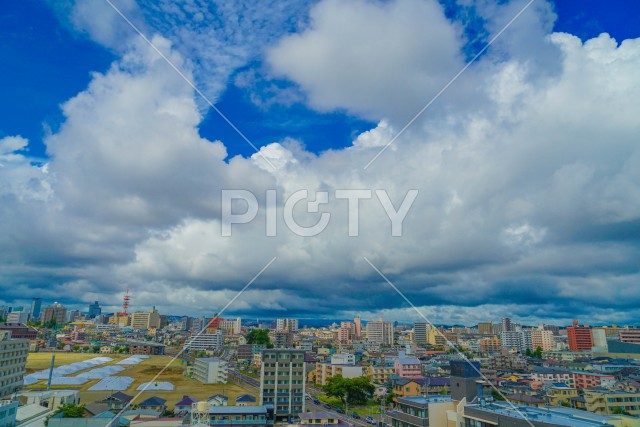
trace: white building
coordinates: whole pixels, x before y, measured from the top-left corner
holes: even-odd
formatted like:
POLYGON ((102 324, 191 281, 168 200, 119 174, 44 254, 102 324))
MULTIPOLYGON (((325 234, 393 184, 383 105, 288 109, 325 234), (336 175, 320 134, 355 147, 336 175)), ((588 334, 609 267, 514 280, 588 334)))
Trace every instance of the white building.
POLYGON ((197 358, 195 361, 192 371, 193 378, 205 384, 211 384, 226 383, 228 379, 228 363, 224 360, 217 358, 197 358))
POLYGON ((394 338, 393 331, 393 326, 391 322, 387 322, 382 320, 382 316, 378 321, 369 321, 366 325, 366 333, 367 341, 384 345, 389 346, 393 345, 394 338))
POLYGON ((189 340, 186 346, 189 350, 218 350, 222 349, 223 345, 223 340, 222 331, 215 332, 217 333, 211 334, 204 333, 192 336, 189 340))
POLYGON ((25 324, 29 321, 30 313, 27 311, 15 311, 15 312, 8 313, 6 322, 9 323, 18 323, 25 324))
POLYGON ((331 356, 331 364, 336 365, 355 365, 356 360, 354 354, 340 353, 331 356))
POLYGON ((10 395, 16 392, 22 387, 27 357, 29 340, 25 339, 11 339, 9 331, 0 331, 0 399, 10 395))
POLYGON ((276 330, 281 331, 285 331, 294 332, 298 330, 298 319, 287 319, 283 318, 281 319, 277 319, 276 324, 276 330))

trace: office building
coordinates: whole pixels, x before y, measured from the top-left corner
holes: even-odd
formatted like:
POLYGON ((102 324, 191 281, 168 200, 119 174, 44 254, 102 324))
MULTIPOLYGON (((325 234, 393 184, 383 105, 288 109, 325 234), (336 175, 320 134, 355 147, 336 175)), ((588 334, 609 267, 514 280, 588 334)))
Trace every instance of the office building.
POLYGON ((585 325, 583 326, 579 326, 578 321, 574 319, 573 325, 567 328, 568 346, 571 351, 580 351, 591 350, 593 346, 593 341, 591 331, 589 326, 585 325))
POLYGON ((98 301, 93 302, 95 303, 89 305, 88 316, 91 319, 101 315, 101 308, 99 305, 98 301))
POLYGON ((39 319, 41 312, 41 298, 34 298, 32 299, 31 310, 31 317, 35 320, 39 319))
POLYGON ((260 405, 273 405, 275 414, 276 420, 287 420, 291 417, 305 412, 305 390, 306 376, 304 352, 299 350, 283 350, 269 349, 262 352, 260 387, 260 405))
POLYGON ((281 331, 296 332, 298 329, 298 319, 292 319, 280 318, 282 319, 277 319, 276 324, 276 329, 277 331, 281 331))
POLYGON ((228 362, 222 359, 216 358, 196 358, 192 370, 192 377, 204 384, 225 384, 228 380, 228 362))
POLYGON ((8 331, 0 331, 0 399, 7 397, 21 389, 23 384, 23 377, 25 369, 28 351, 28 340, 22 339, 11 338, 11 333, 8 331))

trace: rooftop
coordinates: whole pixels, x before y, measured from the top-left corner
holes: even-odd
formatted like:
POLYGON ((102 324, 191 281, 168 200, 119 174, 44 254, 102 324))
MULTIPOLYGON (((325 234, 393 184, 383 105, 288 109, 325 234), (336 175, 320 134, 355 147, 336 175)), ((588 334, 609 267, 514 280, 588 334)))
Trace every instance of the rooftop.
POLYGON ((467 410, 472 410, 490 413, 511 418, 528 420, 534 422, 540 422, 559 426, 576 427, 613 426, 607 421, 615 418, 611 417, 593 414, 583 411, 564 408, 562 410, 542 408, 529 407, 521 405, 501 405, 493 403, 482 406, 478 404, 465 407, 465 415, 467 410))

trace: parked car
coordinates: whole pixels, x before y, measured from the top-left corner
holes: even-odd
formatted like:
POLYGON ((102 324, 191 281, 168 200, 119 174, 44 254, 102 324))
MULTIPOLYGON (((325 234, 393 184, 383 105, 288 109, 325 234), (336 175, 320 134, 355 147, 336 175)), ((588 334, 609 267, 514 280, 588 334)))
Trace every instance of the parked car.
POLYGON ((336 412, 341 413, 339 414, 344 414, 346 413, 344 409, 340 408, 336 408, 336 412))
POLYGON ((327 409, 331 409, 331 405, 330 405, 327 403, 326 402, 323 406, 327 409))
POLYGON ((372 417, 368 416, 370 417, 366 417, 365 421, 370 424, 376 424, 375 420, 372 417))
POLYGON ((305 395, 305 400, 310 400, 311 398, 307 395, 306 397, 305 395))
POLYGON ((351 413, 352 418, 357 419, 361 419, 361 416, 356 412, 352 412, 352 415, 351 413))
POLYGON ((317 399, 314 399, 313 402, 314 404, 319 405, 320 403, 321 402, 317 399))

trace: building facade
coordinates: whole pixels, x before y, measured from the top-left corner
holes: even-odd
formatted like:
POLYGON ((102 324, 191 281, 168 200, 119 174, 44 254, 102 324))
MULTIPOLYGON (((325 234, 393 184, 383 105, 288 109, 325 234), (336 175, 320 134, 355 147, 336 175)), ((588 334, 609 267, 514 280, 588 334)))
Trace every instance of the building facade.
POLYGON ((192 377, 197 380, 205 384, 213 384, 226 383, 228 380, 228 362, 222 359, 216 358, 196 358, 192 370, 192 377))
POLYGON ((273 405, 276 419, 282 420, 305 412, 305 379, 306 375, 305 368, 305 352, 297 350, 269 349, 262 352, 262 357, 260 383, 260 405, 273 405))
POLYGON ((9 396, 22 388, 25 369, 28 351, 28 345, 29 341, 25 339, 15 339, 10 337, 10 332, 6 331, 0 331, 0 399, 9 396))

